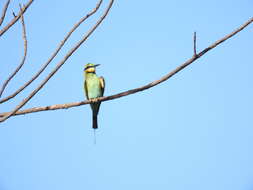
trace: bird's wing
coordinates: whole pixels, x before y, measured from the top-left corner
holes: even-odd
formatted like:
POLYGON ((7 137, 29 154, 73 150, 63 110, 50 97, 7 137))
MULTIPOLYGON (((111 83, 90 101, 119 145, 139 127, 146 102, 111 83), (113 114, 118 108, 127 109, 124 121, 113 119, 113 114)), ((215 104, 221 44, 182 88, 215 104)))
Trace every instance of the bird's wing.
POLYGON ((89 99, 88 95, 87 84, 85 79, 84 86, 85 94, 87 99, 89 99))
POLYGON ((103 77, 99 77, 100 84, 102 91, 102 97, 104 93, 105 84, 105 81, 103 77))

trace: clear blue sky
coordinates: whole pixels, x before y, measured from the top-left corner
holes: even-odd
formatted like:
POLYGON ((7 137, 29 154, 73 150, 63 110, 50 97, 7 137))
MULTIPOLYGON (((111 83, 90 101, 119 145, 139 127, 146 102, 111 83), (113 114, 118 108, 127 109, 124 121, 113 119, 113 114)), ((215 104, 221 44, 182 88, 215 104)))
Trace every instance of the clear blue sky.
MULTIPOLYGON (((97 144, 93 145, 93 134, 90 107, 86 105, 65 110, 35 113, 11 118, 0 125, 0 190, 81 190, 85 189, 96 190, 137 190, 141 189, 178 190, 251 190, 253 186, 253 98, 253 52, 253 26, 250 26, 236 36, 215 49, 169 80, 149 90, 119 99, 103 103, 100 110, 97 134, 97 144)), ((101 64, 96 73, 105 77, 106 85, 105 95, 110 95, 146 84, 161 77, 192 56, 192 33, 197 30, 197 42, 198 50, 205 48, 211 43, 229 33, 251 17, 253 4, 252 0, 212 1, 168 1, 164 0, 156 1, 116 1, 107 18, 83 46, 76 52, 38 94, 27 104, 25 108, 80 101, 84 99, 83 84, 83 66, 88 62, 101 64)), ((3 96, 8 95, 32 76, 48 58, 57 45, 74 23, 96 5, 94 1, 35 1, 25 15, 28 39, 28 52, 27 63, 7 89, 3 96)), ((20 22, 0 39, 1 61, 1 83, 19 62, 23 53, 20 22)), ((0 106, 1 112, 9 110, 26 96, 50 71, 97 18, 102 10, 77 30, 46 72, 12 102, 0 106)), ((17 12, 19 0, 11 3, 10 10, 17 12)), ((11 19, 11 14, 7 14, 7 19, 11 19)), ((106 0, 101 8, 105 8, 106 0)))

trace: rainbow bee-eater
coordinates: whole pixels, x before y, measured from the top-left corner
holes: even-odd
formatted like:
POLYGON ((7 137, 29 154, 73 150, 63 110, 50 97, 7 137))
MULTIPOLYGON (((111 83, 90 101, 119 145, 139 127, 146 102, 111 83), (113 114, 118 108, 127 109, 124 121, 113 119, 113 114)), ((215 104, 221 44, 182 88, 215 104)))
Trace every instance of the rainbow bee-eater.
MULTIPOLYGON (((95 64, 89 63, 85 65, 84 72, 85 77, 84 84, 84 88, 87 100, 95 98, 102 97, 104 93, 105 83, 104 78, 102 77, 98 77, 96 74, 96 67, 100 65, 99 64, 95 64)), ((90 104, 92 111, 92 116, 93 126, 92 124, 93 129, 97 129, 98 127, 97 121, 97 117, 99 110, 101 102, 96 102, 98 103, 92 103, 90 104)))

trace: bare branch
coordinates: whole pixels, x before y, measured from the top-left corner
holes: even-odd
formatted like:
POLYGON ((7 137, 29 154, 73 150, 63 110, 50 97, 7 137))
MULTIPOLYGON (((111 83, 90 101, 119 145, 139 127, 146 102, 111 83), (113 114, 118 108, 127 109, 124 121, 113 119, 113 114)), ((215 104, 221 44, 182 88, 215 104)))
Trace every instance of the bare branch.
POLYGON ((196 32, 194 32, 193 40, 194 46, 193 45, 194 51, 194 55, 192 56, 196 57, 197 53, 196 48, 196 32))
MULTIPOLYGON (((18 66, 15 70, 8 78, 4 83, 1 89, 0 90, 0 96, 1 98, 2 94, 4 91, 6 87, 10 81, 18 72, 24 64, 26 59, 27 51, 27 44, 26 29, 25 25, 24 18, 23 14, 22 14, 21 15, 22 31, 22 36, 24 43, 24 54, 20 64, 18 66)), ((20 4, 20 9, 21 13, 22 13, 22 9, 21 5, 20 4)))
POLYGON ((0 26, 1 26, 3 22, 8 8, 10 1, 11 0, 7 0, 7 1, 4 7, 3 6, 2 14, 0 20, 0 26))
POLYGON ((17 90, 12 94, 0 100, 0 104, 9 100, 17 95, 33 82, 36 78, 37 79, 40 75, 47 67, 55 57, 64 45, 65 43, 76 29, 88 18, 96 12, 99 8, 103 0, 100 0, 97 4, 95 8, 93 10, 78 21, 67 34, 64 38, 60 43, 49 59, 47 61, 41 68, 33 77, 17 90))
POLYGON ((29 0, 29 1, 25 6, 24 4, 22 11, 21 9, 17 16, 12 19, 1 31, 0 29, 0 37, 12 26, 18 21, 22 14, 26 13, 25 12, 33 2, 33 0, 29 0))
MULTIPOLYGON (((106 101, 116 99, 122 97, 142 91, 146 90, 159 84, 167 80, 186 67, 198 59, 209 51, 222 43, 232 37, 245 28, 250 24, 253 22, 253 18, 252 18, 231 33, 227 35, 219 40, 215 42, 208 47, 203 50, 195 56, 189 59, 185 62, 172 71, 167 74, 158 80, 152 82, 148 84, 138 88, 133 89, 113 95, 84 101, 71 103, 63 104, 59 104, 43 107, 36 107, 19 111, 15 113, 14 114, 15 115, 20 115, 37 112, 44 111, 60 109, 67 109, 73 107, 79 106, 96 102, 102 101, 106 101)), ((13 110, 12 112, 8 112, 2 113, 1 112, 0 117, 6 117, 11 114, 13 114, 13 110)))
POLYGON ((40 85, 26 98, 12 111, 10 112, 2 118, 1 117, 0 122, 3 122, 14 114, 22 107, 38 92, 48 81, 60 68, 68 59, 88 38, 96 29, 105 18, 109 12, 109 11, 111 8, 114 1, 115 0, 110 0, 109 4, 105 11, 98 21, 97 22, 88 32, 88 33, 84 35, 82 39, 71 49, 70 50, 60 62, 56 65, 55 69, 51 72, 50 73, 40 85))

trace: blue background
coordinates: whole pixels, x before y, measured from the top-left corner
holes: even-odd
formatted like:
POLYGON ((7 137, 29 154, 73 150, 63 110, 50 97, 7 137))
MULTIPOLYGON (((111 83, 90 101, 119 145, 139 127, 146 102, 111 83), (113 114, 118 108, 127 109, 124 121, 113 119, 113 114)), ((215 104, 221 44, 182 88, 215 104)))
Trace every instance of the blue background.
MULTIPOLYGON (((214 190, 253 190, 253 120, 252 116, 253 110, 253 61, 253 26, 250 26, 236 36, 213 50, 167 81, 149 90, 119 99, 102 103, 99 116, 99 128, 97 132, 97 142, 94 146, 90 107, 86 105, 65 110, 42 112, 13 117, 0 125, 0 190, 46 190, 90 189, 99 190, 134 189, 214 190)), ((192 56, 193 51, 192 32, 197 31, 197 47, 199 51, 232 31, 251 17, 253 4, 252 0, 174 1, 141 1, 130 0, 115 2, 108 16, 102 24, 46 85, 24 108, 82 101, 84 97, 83 86, 83 68, 87 61, 102 65, 97 69, 97 74, 105 76, 106 82, 105 95, 110 95, 146 84, 161 77, 192 56)), ((13 92, 32 76, 48 58, 75 22, 95 6, 96 1, 63 1, 35 1, 25 15, 28 40, 28 51, 27 62, 5 91, 3 98, 13 92)), ((0 38, 1 60, 1 83, 15 69, 23 55, 23 46, 21 25, 19 21, 16 25, 0 38)), ((1 112, 10 110, 34 89, 67 52, 99 17, 109 1, 105 1, 98 13, 79 28, 42 76, 13 100, 0 106, 1 112)), ((18 0, 11 3, 4 26, 12 17, 11 11, 18 11, 18 0)), ((1 8, 6 1, 1 1, 1 8)))

